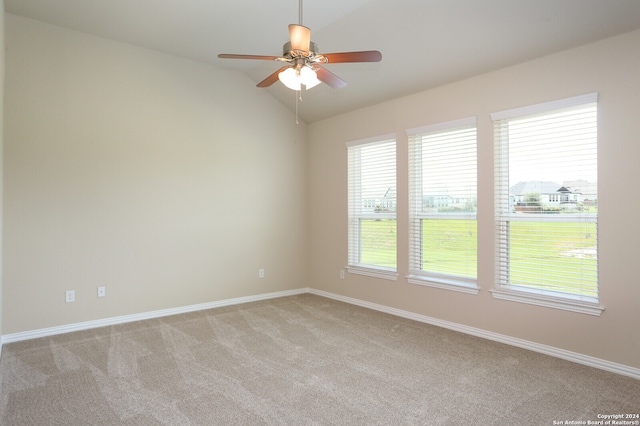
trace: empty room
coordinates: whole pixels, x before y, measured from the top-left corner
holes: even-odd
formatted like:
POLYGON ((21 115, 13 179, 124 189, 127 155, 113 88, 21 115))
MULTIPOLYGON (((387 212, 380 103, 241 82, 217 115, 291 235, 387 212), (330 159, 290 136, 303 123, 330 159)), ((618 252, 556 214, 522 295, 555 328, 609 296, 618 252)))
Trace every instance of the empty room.
POLYGON ((202 0, 0 0, 1 164, 0 425, 422 424, 640 425, 640 249, 639 198, 634 194, 640 156, 640 3, 636 0, 202 0))

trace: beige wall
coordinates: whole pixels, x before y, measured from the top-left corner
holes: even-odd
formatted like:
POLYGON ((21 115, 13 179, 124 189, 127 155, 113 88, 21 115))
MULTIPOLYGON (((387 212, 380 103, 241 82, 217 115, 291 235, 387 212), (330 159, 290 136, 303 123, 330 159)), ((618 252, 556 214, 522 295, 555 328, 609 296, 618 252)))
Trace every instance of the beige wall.
POLYGON ((311 124, 309 128, 310 188, 310 285, 318 289, 575 352, 638 368, 640 364, 640 279, 638 273, 638 256, 640 252, 640 228, 637 213, 640 209, 640 197, 635 196, 636 183, 640 178, 640 147, 637 126, 640 105, 640 31, 631 33, 379 105, 311 124), (489 292, 494 282, 493 225, 493 137, 489 113, 583 94, 599 92, 599 209, 600 287, 601 303, 606 309, 600 317, 494 299, 489 292), (479 199, 478 214, 479 262, 478 279, 481 290, 478 296, 408 284, 404 276, 408 274, 407 209, 407 141, 403 130, 470 116, 478 116, 479 199), (347 261, 347 163, 345 142, 394 132, 398 133, 398 256, 400 277, 397 282, 349 274, 341 281, 339 273, 347 261))
POLYGON ((307 275, 306 150, 306 125, 296 125, 292 113, 242 74, 233 72, 6 14, 5 194, 4 239, 4 294, 2 334, 6 334, 111 317, 303 287, 307 275), (76 290, 76 303, 64 303, 65 290, 76 290), (106 297, 98 300, 95 289, 106 285, 106 297), (258 279, 258 268, 265 268, 266 278, 258 279))

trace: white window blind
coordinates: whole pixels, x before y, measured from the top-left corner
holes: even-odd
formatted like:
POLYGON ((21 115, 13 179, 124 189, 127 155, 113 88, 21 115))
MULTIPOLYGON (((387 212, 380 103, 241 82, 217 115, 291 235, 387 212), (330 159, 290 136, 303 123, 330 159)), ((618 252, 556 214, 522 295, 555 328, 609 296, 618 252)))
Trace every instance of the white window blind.
POLYGON ((476 288, 477 264, 477 151, 476 118, 465 119, 407 131, 409 139, 410 267, 410 281, 420 284, 427 282, 438 287, 458 286, 476 288))
POLYGON ((392 271, 396 269, 396 140, 388 140, 347 144, 348 153, 348 263, 350 268, 355 268, 392 271))
POLYGON ((561 298, 582 303, 598 303, 598 258, 597 123, 597 93, 581 96, 509 111, 493 114, 495 137, 496 232, 497 288, 541 297, 561 298))

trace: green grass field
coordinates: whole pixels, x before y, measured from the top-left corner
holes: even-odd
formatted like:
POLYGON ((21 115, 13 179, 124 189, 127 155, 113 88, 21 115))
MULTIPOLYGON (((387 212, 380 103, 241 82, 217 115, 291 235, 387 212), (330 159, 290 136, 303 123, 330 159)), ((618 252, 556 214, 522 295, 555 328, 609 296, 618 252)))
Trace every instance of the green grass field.
POLYGON ((544 289, 557 290, 558 283, 555 277, 560 277, 564 280, 563 287, 568 282, 582 282, 581 288, 586 284, 586 293, 583 289, 583 295, 597 297, 597 225, 593 223, 571 223, 553 222, 549 223, 531 222, 511 222, 511 236, 510 255, 511 259, 510 284, 544 289), (533 235, 538 244, 526 244, 531 240, 533 235))
POLYGON ((361 248, 361 263, 365 264, 391 268, 396 268, 396 243, 397 239, 396 220, 382 219, 384 220, 361 220, 360 224, 361 248))
POLYGON ((475 220, 445 220, 430 219, 422 221, 422 269, 426 271, 459 276, 467 278, 475 278, 477 274, 477 224, 475 220))
MULTIPOLYGON (((582 281, 587 283, 587 296, 597 296, 597 260, 595 255, 597 246, 597 225, 593 223, 586 224, 555 222, 542 223, 536 222, 512 222, 511 227, 510 256, 510 284, 515 285, 554 290, 558 286, 553 277, 561 277, 563 281, 574 282, 582 281), (533 236, 540 243, 534 244, 527 243, 533 236)), ((477 261, 476 257, 477 241, 476 220, 446 220, 447 229, 442 228, 442 220, 431 219, 423 221, 422 232, 423 249, 422 270, 465 277, 476 277, 477 261)), ((396 220, 362 220, 361 226, 362 251, 361 263, 396 268, 396 220), (363 249, 370 246, 370 250, 363 249)))

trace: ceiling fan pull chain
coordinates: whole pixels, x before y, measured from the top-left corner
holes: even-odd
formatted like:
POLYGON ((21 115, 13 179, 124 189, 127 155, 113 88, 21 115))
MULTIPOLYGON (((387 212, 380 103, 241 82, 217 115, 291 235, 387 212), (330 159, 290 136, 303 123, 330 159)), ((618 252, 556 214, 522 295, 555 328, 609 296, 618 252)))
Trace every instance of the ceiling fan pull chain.
POLYGON ((296 117, 296 123, 298 126, 299 122, 299 104, 298 100, 300 99, 301 101, 301 92, 297 90, 296 95, 295 111, 296 117))

